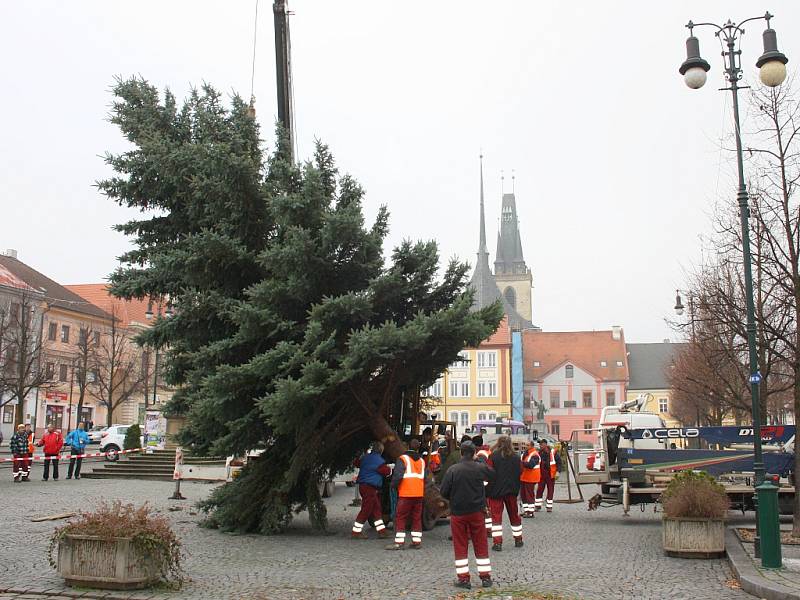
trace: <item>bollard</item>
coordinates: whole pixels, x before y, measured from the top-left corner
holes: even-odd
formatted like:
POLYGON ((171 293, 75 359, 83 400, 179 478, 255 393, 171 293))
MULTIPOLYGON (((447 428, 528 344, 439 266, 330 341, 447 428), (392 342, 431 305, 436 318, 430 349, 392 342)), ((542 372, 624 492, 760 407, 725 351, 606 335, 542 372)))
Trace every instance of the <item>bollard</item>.
POLYGON ((766 481, 760 485, 756 487, 758 506, 758 522, 761 541, 761 563, 763 568, 777 569, 782 567, 780 528, 778 512, 778 487, 766 481))
POLYGON ((182 471, 183 461, 182 450, 181 446, 176 448, 175 463, 173 478, 175 481, 175 489, 173 495, 169 497, 169 499, 178 500, 183 500, 187 499, 181 494, 180 488, 182 477, 182 471))

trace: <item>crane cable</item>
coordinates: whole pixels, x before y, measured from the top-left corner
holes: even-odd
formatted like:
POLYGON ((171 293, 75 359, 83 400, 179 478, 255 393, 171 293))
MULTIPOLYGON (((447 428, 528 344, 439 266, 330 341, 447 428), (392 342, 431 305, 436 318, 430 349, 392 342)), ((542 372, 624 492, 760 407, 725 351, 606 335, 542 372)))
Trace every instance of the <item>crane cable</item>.
POLYGON ((259 0, 256 0, 255 5, 254 27, 253 44, 252 69, 251 76, 251 90, 250 105, 251 109, 254 109, 254 84, 255 70, 256 58, 257 36, 257 28, 258 10, 259 0))

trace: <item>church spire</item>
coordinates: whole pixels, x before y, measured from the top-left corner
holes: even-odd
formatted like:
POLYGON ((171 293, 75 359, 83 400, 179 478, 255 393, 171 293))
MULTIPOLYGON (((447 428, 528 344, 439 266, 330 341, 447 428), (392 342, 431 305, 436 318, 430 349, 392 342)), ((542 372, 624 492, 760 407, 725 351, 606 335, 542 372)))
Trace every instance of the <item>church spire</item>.
POLYGON ((483 254, 488 255, 488 252, 486 240, 485 217, 484 210, 484 192, 483 169, 483 156, 481 151, 480 158, 480 234, 479 251, 478 249, 479 256, 483 254))

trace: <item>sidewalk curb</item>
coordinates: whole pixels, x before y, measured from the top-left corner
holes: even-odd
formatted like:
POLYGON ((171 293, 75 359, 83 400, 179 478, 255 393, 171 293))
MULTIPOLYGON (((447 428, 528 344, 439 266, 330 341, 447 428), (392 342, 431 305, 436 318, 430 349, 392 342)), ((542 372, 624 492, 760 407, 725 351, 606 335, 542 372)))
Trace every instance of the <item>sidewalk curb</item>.
POLYGON ((732 526, 725 530, 726 553, 733 572, 739 581, 742 589, 752 595, 769 600, 800 600, 800 593, 790 588, 764 578, 753 565, 752 561, 745 551, 732 526))
POLYGON ((156 596, 146 591, 138 595, 135 590, 119 595, 101 590, 91 591, 82 591, 51 589, 27 588, 6 588, 0 587, 0 593, 11 594, 16 594, 30 596, 54 597, 78 599, 82 600, 86 599, 99 600, 149 600, 156 597, 156 596))

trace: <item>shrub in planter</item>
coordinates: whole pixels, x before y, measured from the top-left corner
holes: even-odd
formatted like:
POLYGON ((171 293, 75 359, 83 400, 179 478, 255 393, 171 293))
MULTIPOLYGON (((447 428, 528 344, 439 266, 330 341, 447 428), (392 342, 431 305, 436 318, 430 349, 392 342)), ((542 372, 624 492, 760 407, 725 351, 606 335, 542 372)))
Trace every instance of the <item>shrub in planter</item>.
POLYGON ((716 482, 714 478, 703 472, 683 471, 674 477, 661 497, 664 512, 663 525, 663 544, 665 552, 669 555, 689 557, 714 557, 724 553, 724 519, 729 508, 729 501, 723 486, 716 482))
POLYGON ((50 563, 65 579, 68 584, 111 589, 130 589, 146 587, 161 582, 178 588, 185 578, 181 567, 181 544, 165 517, 154 514, 152 508, 146 504, 138 508, 116 501, 110 504, 102 503, 95 511, 81 513, 78 518, 56 529, 51 537, 48 553, 50 563))
POLYGON ((133 450, 141 447, 141 430, 139 424, 134 424, 128 427, 123 443, 123 450, 133 450))

